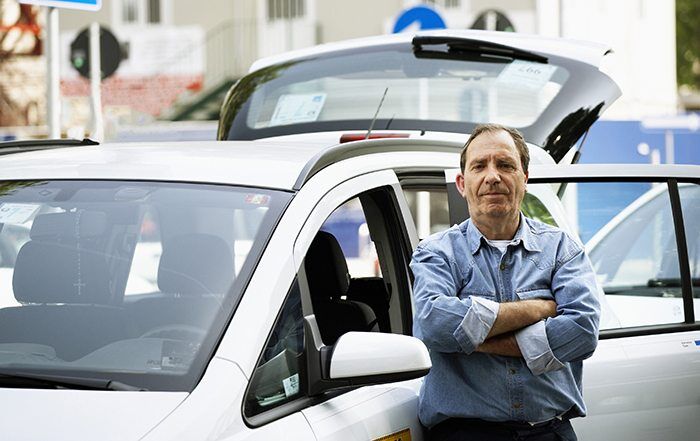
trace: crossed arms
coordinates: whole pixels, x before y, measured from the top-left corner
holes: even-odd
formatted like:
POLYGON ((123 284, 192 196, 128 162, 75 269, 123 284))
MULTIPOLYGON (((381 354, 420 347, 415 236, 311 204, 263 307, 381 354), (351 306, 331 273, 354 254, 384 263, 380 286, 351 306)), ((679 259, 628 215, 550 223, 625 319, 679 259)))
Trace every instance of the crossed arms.
POLYGON ((532 371, 536 375, 563 367, 563 363, 582 360, 592 354, 597 344, 599 305, 595 293, 596 288, 594 273, 582 250, 564 257, 553 272, 551 280, 551 291, 555 300, 536 299, 513 302, 499 303, 476 296, 458 297, 458 293, 462 287, 456 268, 456 263, 431 250, 418 247, 411 265, 415 276, 414 293, 416 310, 414 324, 414 332, 431 350, 443 352, 461 352, 467 354, 478 352, 517 357, 523 357, 532 371))
POLYGON ((533 299, 516 302, 503 303, 499 305, 499 311, 485 341, 475 349, 479 352, 490 353, 497 355, 521 357, 522 354, 514 332, 547 318, 556 316, 556 301, 540 299, 533 299))

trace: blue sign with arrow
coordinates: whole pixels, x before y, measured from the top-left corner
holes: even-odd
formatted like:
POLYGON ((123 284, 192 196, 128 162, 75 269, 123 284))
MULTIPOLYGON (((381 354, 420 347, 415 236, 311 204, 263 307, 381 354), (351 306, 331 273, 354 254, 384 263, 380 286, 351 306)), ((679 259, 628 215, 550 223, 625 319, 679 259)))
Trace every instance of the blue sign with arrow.
POLYGON ((76 9, 94 11, 100 10, 102 5, 102 0, 18 0, 19 3, 35 4, 35 5, 59 8, 76 9))
POLYGON ((446 28, 445 22, 438 12, 431 8, 426 6, 417 6, 405 10, 399 14, 394 24, 393 33, 398 33, 403 31, 415 24, 418 26, 418 30, 437 29, 442 29, 446 28))

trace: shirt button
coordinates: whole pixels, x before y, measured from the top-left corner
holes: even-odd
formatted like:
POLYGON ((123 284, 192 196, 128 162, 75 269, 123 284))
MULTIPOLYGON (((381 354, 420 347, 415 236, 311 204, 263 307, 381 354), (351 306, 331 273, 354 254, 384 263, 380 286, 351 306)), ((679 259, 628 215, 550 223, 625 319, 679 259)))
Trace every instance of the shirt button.
POLYGON ((501 271, 505 270, 506 266, 505 263, 501 263, 499 267, 501 271))

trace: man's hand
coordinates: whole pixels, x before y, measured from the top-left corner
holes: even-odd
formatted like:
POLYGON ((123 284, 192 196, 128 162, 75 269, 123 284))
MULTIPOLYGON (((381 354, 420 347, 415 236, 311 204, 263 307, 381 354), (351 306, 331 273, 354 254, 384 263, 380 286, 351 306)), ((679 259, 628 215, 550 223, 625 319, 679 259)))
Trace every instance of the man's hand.
POLYGON ((499 304, 499 311, 495 321, 487 337, 487 339, 509 332, 516 331, 546 318, 556 316, 556 304, 553 300, 537 299, 519 301, 502 303, 499 304))

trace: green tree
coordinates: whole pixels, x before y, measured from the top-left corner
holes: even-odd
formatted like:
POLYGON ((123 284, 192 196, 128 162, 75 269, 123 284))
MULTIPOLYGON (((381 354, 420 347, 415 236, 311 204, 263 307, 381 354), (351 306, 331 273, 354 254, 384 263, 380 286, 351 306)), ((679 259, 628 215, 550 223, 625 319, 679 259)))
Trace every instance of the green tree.
POLYGON ((700 1, 696 0, 676 0, 676 45, 677 67, 677 79, 678 85, 686 85, 696 89, 700 89, 700 1))

